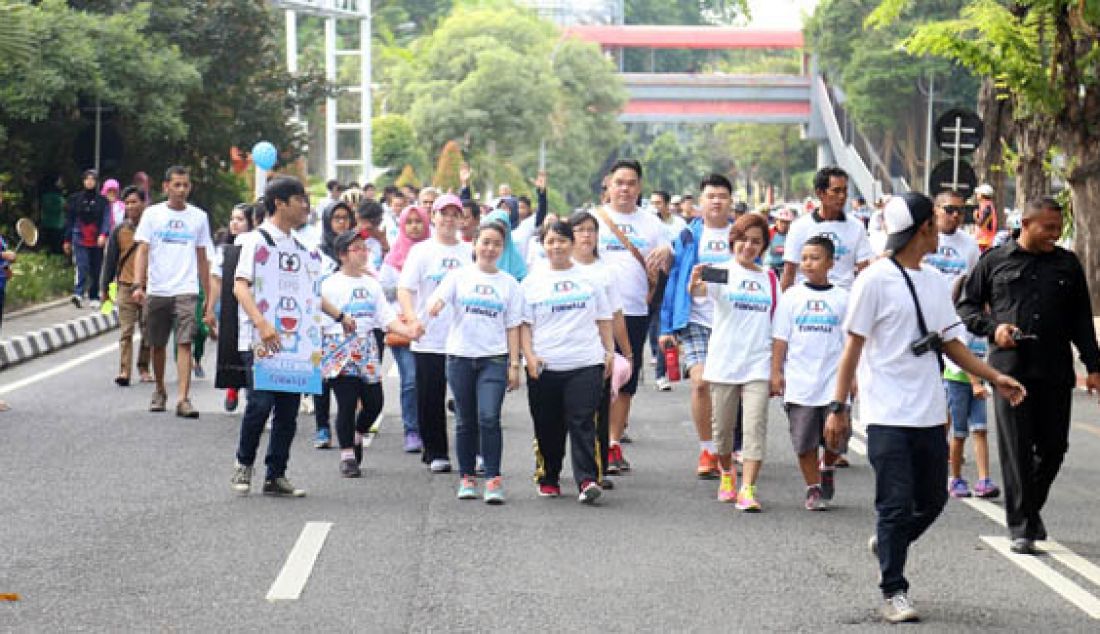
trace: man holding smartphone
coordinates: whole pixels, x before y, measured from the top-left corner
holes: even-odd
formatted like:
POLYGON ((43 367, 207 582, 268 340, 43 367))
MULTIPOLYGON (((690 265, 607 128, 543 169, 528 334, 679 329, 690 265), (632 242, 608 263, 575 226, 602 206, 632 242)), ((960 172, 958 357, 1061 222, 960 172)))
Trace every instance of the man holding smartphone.
POLYGON ((991 339, 990 365, 1021 379, 1031 396, 1022 408, 999 396, 995 400, 998 446, 1006 497, 1005 509, 1014 553, 1035 554, 1034 541, 1048 538, 1040 513, 1068 448, 1071 401, 1076 379, 1070 344, 1076 347, 1088 373, 1086 383, 1090 392, 1100 391, 1100 359, 1085 274, 1075 255, 1055 245, 1062 232, 1062 206, 1052 198, 1043 198, 1029 203, 1023 215, 1020 237, 990 251, 977 264, 958 303, 958 312, 972 333, 991 339))
POLYGON ((903 573, 909 546, 935 521, 945 505, 948 451, 945 431, 947 404, 941 381, 940 352, 944 353, 964 370, 990 381, 1009 404, 1018 405, 1027 393, 1018 382, 977 359, 960 339, 963 329, 954 312, 946 280, 937 270, 921 264, 925 255, 936 251, 938 240, 932 201, 922 194, 908 193, 891 198, 884 212, 887 231, 886 256, 868 267, 854 282, 844 327, 848 333, 825 431, 826 446, 836 449, 847 439, 850 425, 847 401, 858 366, 860 393, 860 414, 867 427, 868 456, 875 473, 876 532, 869 544, 879 561, 884 619, 893 623, 920 619, 907 594, 909 585, 903 573))

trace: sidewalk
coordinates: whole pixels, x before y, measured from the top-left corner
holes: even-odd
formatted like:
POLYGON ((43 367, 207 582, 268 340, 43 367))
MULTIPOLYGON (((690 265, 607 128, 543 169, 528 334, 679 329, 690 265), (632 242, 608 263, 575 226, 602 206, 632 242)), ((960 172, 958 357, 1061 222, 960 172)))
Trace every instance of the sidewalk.
POLYGON ((104 315, 88 307, 79 310, 66 298, 22 310, 5 316, 0 334, 0 372, 4 369, 79 343, 118 327, 117 313, 104 315))

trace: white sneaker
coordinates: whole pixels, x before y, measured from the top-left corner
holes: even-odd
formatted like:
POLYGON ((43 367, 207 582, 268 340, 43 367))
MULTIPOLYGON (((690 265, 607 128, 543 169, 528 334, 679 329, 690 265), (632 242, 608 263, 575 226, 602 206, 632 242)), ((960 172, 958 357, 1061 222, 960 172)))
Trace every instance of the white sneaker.
POLYGON ((897 623, 915 621, 920 621, 919 614, 905 592, 900 592, 886 599, 882 612, 885 619, 891 623, 897 623))
POLYGON ((665 377, 661 377, 657 379, 655 385, 655 389, 663 392, 672 391, 672 385, 669 380, 665 377))
POLYGON ((101 304, 99 300, 90 300, 90 308, 93 310, 97 310, 100 308, 101 304))
POLYGON ((431 461, 429 468, 432 473, 449 473, 452 469, 451 463, 446 459, 435 459, 431 461))

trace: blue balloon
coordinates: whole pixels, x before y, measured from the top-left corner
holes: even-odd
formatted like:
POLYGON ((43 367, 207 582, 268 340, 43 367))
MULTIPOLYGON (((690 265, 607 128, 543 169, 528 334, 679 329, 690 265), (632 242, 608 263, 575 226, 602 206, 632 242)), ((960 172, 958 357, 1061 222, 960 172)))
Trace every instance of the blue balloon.
POLYGON ((272 143, 265 141, 260 141, 254 145, 251 151, 252 159, 255 165, 259 168, 265 171, 269 171, 275 166, 278 157, 276 148, 272 143))

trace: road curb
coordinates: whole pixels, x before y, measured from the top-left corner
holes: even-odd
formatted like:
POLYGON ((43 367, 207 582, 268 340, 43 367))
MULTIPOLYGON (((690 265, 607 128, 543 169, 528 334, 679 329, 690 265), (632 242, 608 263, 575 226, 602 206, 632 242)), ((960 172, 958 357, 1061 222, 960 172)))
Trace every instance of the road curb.
POLYGON ((71 297, 67 296, 42 303, 30 305, 13 312, 5 312, 4 317, 9 320, 31 315, 71 303, 71 297))
POLYGON ((99 313, 91 314, 20 335, 0 340, 0 370, 8 368, 82 342, 119 327, 117 311, 106 315, 99 313))

